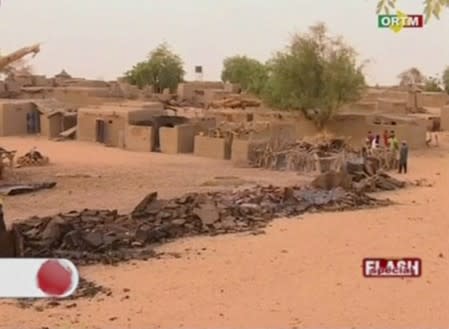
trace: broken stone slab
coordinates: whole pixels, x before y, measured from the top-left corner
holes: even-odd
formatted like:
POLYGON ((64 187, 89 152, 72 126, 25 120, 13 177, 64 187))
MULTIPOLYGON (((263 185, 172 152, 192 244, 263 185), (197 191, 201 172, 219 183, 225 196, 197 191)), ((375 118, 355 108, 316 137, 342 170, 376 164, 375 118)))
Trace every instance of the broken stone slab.
POLYGON ((219 220, 219 213, 216 206, 212 203, 211 202, 200 205, 199 208, 193 210, 193 213, 200 219, 204 226, 205 225, 211 225, 215 223, 215 222, 219 220))
POLYGON ((104 244, 103 237, 102 233, 98 232, 87 232, 82 235, 82 240, 86 243, 87 243, 89 247, 96 249, 101 247, 104 244))
POLYGON ((0 186, 0 193, 1 195, 5 195, 12 196, 22 194, 29 193, 45 189, 50 189, 56 186, 56 182, 44 182, 42 183, 19 184, 12 184, 4 185, 0 186))
POLYGON ((156 192, 151 192, 140 202, 137 205, 132 212, 133 214, 136 213, 136 214, 144 212, 147 207, 154 201, 157 199, 158 195, 158 193, 156 192))

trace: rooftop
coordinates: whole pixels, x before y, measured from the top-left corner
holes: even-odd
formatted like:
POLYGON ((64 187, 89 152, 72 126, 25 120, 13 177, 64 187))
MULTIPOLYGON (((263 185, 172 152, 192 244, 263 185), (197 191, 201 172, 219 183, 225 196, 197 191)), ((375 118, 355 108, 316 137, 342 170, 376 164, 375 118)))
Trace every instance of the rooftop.
POLYGON ((115 115, 124 116, 130 113, 135 112, 154 112, 162 109, 162 104, 154 102, 150 103, 134 104, 136 105, 130 104, 109 104, 105 105, 84 107, 79 109, 77 113, 93 114, 97 114, 102 113, 100 114, 115 115))

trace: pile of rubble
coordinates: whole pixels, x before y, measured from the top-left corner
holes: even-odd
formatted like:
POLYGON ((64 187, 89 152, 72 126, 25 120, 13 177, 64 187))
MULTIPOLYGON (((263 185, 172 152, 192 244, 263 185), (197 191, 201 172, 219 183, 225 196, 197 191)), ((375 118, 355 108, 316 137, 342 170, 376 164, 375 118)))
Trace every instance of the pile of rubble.
POLYGON ((379 168, 379 162, 375 159, 366 159, 361 158, 348 161, 345 164, 339 171, 330 170, 318 176, 312 181, 311 185, 316 188, 328 190, 333 189, 338 187, 358 193, 366 193, 384 191, 390 191, 400 189, 405 187, 406 183, 394 178, 387 174, 379 168))
POLYGON ((49 162, 49 158, 41 153, 35 148, 32 149, 32 150, 25 154, 25 155, 18 158, 17 161, 16 167, 21 168, 19 167, 39 166, 43 166, 48 164, 49 162))
POLYGON ((332 138, 319 141, 308 141, 304 140, 293 142, 285 142, 278 140, 271 140, 267 142, 255 144, 251 149, 249 154, 250 164, 254 167, 275 170, 289 170, 301 172, 315 172, 313 171, 324 172, 330 170, 339 170, 351 152, 345 140, 338 138, 332 138))
POLYGON ((299 215, 308 211, 332 211, 389 205, 390 201, 378 200, 361 193, 355 193, 339 188, 328 190, 322 190, 309 187, 293 187, 283 188, 271 186, 258 186, 248 189, 225 192, 193 193, 169 200, 158 200, 156 192, 150 194, 136 206, 132 213, 125 215, 109 210, 91 210, 75 211, 51 217, 39 218, 35 217, 14 224, 12 229, 15 235, 19 237, 21 249, 17 256, 32 257, 59 257, 71 259, 78 264, 111 263, 133 259, 144 259, 154 256, 152 246, 177 238, 205 234, 213 235, 263 229, 273 218, 299 215))

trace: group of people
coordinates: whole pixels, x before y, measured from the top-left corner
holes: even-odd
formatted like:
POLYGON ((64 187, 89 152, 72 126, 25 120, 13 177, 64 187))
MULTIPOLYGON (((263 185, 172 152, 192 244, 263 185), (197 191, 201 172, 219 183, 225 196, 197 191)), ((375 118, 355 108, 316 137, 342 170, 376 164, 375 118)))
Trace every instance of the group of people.
POLYGON ((383 147, 391 151, 398 168, 399 173, 407 173, 408 149, 407 141, 403 140, 400 144, 394 130, 389 131, 385 130, 382 136, 382 138, 380 134, 375 135, 370 131, 369 131, 365 142, 367 150, 373 150, 378 149, 383 147))

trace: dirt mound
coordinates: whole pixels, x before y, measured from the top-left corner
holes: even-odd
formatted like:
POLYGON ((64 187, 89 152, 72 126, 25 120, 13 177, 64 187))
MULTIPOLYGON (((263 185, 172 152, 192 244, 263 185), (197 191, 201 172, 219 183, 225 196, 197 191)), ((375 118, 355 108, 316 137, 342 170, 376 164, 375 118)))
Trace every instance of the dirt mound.
POLYGON ((155 256, 152 246, 181 237, 205 234, 213 235, 263 229, 273 218, 298 215, 308 211, 338 211, 366 207, 389 205, 390 201, 377 200, 361 193, 357 194, 338 188, 327 190, 299 187, 282 188, 271 186, 258 186, 253 188, 231 192, 193 193, 169 200, 158 200, 156 192, 151 193, 138 204, 131 214, 123 215, 113 210, 91 210, 75 211, 51 217, 40 218, 36 217, 14 224, 13 229, 21 238, 23 246, 22 255, 26 257, 59 257, 71 259, 77 264, 112 263, 134 259, 143 259, 155 256))

